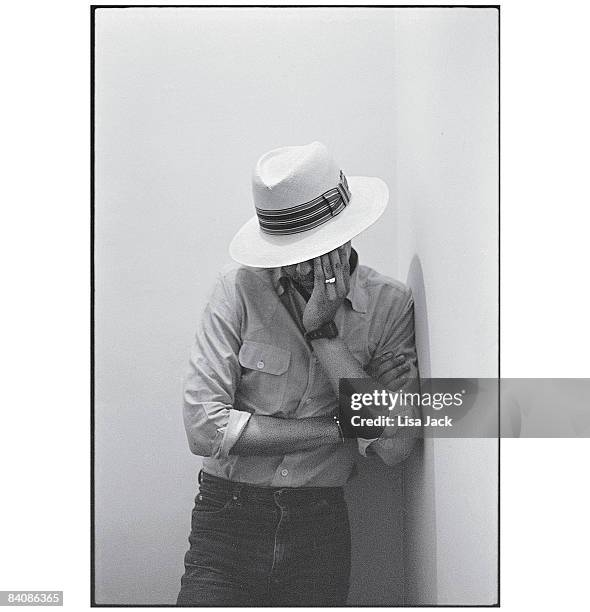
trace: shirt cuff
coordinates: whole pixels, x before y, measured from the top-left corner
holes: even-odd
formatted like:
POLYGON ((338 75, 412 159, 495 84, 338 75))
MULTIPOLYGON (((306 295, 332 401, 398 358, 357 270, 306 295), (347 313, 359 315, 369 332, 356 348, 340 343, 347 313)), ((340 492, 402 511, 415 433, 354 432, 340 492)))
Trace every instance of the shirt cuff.
POLYGON ((225 426, 217 429, 218 435, 218 440, 220 437, 220 443, 218 443, 217 448, 214 454, 215 458, 228 457, 231 450, 239 438, 247 424, 251 416, 250 412, 232 409, 230 409, 228 421, 225 426))
MULTIPOLYGON (((367 450, 370 445, 374 442, 381 442, 388 441, 384 443, 386 447, 391 444, 390 439, 395 436, 398 428, 394 425, 390 425, 384 427, 383 431, 380 437, 370 439, 358 438, 357 440, 359 453, 366 458, 367 454, 367 450)), ((374 454, 377 450, 373 447, 372 451, 374 454)))
POLYGON ((379 440, 379 438, 370 439, 358 438, 357 437, 358 449, 360 454, 365 457, 367 456, 366 451, 369 445, 377 440, 379 440))

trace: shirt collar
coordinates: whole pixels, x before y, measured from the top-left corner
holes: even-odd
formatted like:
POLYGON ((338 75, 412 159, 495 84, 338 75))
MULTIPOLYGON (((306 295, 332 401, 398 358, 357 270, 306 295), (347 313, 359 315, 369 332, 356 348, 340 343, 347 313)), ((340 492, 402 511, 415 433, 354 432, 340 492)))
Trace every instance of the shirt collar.
MULTIPOLYGON (((358 253, 352 248, 349 261, 352 272, 350 279, 350 287, 346 298, 350 303, 353 309, 358 312, 363 313, 367 313, 367 294, 364 286, 359 279, 358 253)), ((282 268, 271 268, 269 271, 274 288, 279 295, 283 294, 290 278, 284 273, 282 268)))

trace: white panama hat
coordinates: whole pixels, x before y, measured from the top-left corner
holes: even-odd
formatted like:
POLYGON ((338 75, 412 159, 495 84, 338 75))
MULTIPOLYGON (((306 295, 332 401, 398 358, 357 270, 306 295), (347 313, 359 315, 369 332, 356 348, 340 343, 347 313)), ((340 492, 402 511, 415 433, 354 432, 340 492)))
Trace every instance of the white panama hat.
POLYGON ((257 162, 252 177, 252 189, 256 213, 235 235, 229 247, 230 256, 236 261, 249 267, 270 268, 294 264, 320 256, 344 244, 374 223, 387 207, 389 192, 386 183, 377 177, 345 176, 322 143, 316 141, 307 145, 282 147, 264 154, 257 162))

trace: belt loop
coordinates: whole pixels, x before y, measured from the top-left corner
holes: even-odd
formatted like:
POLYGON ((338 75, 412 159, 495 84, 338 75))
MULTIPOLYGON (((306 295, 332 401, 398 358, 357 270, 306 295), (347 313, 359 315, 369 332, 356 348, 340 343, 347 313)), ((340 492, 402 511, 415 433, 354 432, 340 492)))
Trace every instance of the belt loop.
POLYGON ((202 478, 203 470, 201 469, 198 474, 198 483, 199 485, 202 484, 202 478))

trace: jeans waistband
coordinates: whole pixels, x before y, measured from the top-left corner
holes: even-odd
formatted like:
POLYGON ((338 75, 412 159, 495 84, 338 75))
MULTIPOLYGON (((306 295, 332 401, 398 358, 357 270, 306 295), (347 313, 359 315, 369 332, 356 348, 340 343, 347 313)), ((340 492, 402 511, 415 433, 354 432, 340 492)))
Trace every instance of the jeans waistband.
POLYGON ((221 478, 201 470, 198 479, 202 490, 211 490, 232 496, 243 501, 249 500, 261 503, 269 503, 273 504, 279 499, 284 502, 296 505, 302 505, 319 501, 323 499, 330 502, 340 502, 344 500, 343 487, 270 487, 254 485, 221 478))

